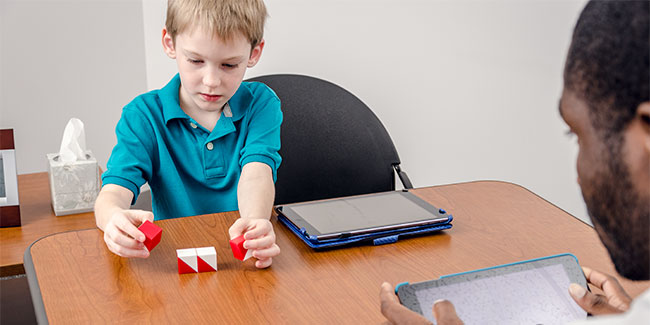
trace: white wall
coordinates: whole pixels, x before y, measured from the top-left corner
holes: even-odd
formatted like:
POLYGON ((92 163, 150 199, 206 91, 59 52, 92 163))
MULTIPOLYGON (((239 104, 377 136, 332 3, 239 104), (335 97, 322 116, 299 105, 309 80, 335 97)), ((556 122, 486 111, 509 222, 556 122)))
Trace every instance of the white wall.
MULTIPOLYGON (((576 178, 574 164, 578 146, 563 135, 566 129, 556 110, 562 83, 562 69, 572 30, 585 0, 561 1, 292 0, 267 0, 270 17, 266 30, 267 43, 262 60, 246 77, 275 73, 297 73, 315 76, 337 83, 355 94, 372 108, 391 134, 406 169, 416 187, 484 179, 498 179, 520 184, 580 218, 586 217, 576 178)), ((115 140, 113 130, 122 106, 139 92, 164 86, 176 70, 175 63, 163 54, 159 34, 164 23, 166 0, 142 0, 142 9, 139 1, 49 1, 17 5, 15 0, 4 0, 2 10, 2 87, 1 127, 17 126, 19 173, 45 170, 44 154, 56 149, 66 121, 70 116, 78 116, 87 123, 89 145, 98 155, 104 167, 115 140), (83 49, 81 57, 68 55, 69 48, 83 49), (29 8, 44 12, 35 17, 29 8)))
MULTIPOLYGON (((562 70, 572 30, 585 1, 516 1, 320 0, 266 0, 270 16, 266 30, 266 47, 261 62, 247 73, 247 77, 277 73, 294 73, 311 75, 337 83, 358 96, 375 112, 391 134, 406 170, 416 187, 484 179, 504 180, 522 185, 576 216, 585 219, 587 215, 576 180, 575 161, 578 146, 564 135, 566 128, 558 114, 557 107, 562 84, 562 70)), ((163 86, 176 71, 175 62, 165 57, 160 44, 160 32, 165 20, 166 0, 144 0, 144 21, 147 62, 147 87, 153 89, 163 86)))
POLYGON ((125 0, 0 0, 0 128, 13 128, 16 147, 18 174, 45 171, 47 166, 46 153, 58 152, 65 125, 71 117, 79 117, 85 124, 87 147, 94 152, 103 169, 115 143, 115 125, 121 113, 121 108, 133 98, 146 90, 146 82, 142 9, 141 1, 125 0))

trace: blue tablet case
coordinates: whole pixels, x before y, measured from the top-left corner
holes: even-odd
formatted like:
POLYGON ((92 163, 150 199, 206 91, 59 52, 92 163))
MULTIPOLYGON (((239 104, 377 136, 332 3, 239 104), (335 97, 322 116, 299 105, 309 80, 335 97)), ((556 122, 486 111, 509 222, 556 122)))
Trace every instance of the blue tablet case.
POLYGON ((450 213, 447 220, 439 223, 409 227, 398 229, 381 231, 373 233, 349 236, 350 237, 323 240, 319 240, 314 236, 308 236, 304 228, 299 229, 281 213, 282 206, 276 208, 278 215, 278 220, 287 227, 311 248, 316 250, 334 248, 338 248, 349 245, 358 244, 365 244, 380 245, 394 243, 398 241, 400 237, 429 234, 430 233, 452 228, 451 222, 454 218, 450 213))

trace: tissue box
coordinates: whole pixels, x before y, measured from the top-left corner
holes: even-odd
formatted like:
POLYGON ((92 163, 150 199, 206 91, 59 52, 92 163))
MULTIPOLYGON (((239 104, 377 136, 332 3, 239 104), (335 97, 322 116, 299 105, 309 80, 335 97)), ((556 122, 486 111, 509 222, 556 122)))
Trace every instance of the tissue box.
POLYGON ((47 155, 49 165, 48 169, 52 199, 52 205, 56 216, 93 211, 95 201, 100 189, 100 178, 97 160, 89 149, 85 153, 87 160, 80 160, 70 163, 65 163, 60 160, 58 153, 48 154, 47 155))

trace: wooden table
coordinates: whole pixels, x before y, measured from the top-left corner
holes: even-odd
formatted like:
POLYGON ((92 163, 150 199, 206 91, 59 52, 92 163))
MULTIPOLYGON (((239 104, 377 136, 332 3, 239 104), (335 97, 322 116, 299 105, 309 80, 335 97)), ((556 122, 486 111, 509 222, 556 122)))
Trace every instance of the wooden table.
POLYGON ((22 272, 23 255, 26 248, 37 239, 55 233, 73 230, 96 228, 93 212, 56 217, 51 205, 51 197, 49 185, 48 174, 44 173, 18 175, 18 182, 21 216, 21 227, 0 228, 0 264, 3 276, 17 274, 22 272))
MULTIPOLYGON (((190 217, 156 222, 163 228, 163 239, 148 259, 124 259, 111 254, 106 248, 100 231, 95 229, 57 234, 36 241, 25 253, 25 264, 39 319, 55 323, 166 323, 376 323, 384 321, 379 309, 378 293, 382 280, 395 283, 424 281, 448 274, 566 252, 574 253, 582 264, 613 274, 614 269, 606 252, 592 228, 524 188, 510 183, 483 181, 415 189, 414 193, 437 206, 444 208, 454 215, 453 228, 436 235, 407 239, 390 245, 357 247, 315 253, 275 219, 277 242, 282 250, 270 269, 256 270, 252 261, 242 262, 234 259, 229 247, 227 229, 239 214, 235 212, 190 217), (175 250, 182 247, 217 246, 218 272, 178 275, 175 250)), ((623 279, 622 284, 633 297, 649 287, 649 282, 631 282, 623 279)))

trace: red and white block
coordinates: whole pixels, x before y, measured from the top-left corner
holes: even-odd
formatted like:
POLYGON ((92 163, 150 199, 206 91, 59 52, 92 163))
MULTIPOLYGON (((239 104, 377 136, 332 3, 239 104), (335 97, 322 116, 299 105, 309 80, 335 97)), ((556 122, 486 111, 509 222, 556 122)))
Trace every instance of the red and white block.
POLYGON ((161 239, 162 229, 153 223, 147 220, 145 220, 138 228, 145 236, 144 244, 150 252, 157 246, 161 239))
POLYGON ((178 273, 181 274, 187 273, 210 272, 217 271, 217 255, 214 247, 203 247, 199 248, 177 249, 178 273))
POLYGON ((252 251, 247 250, 243 246, 245 240, 243 235, 240 236, 235 238, 231 240, 230 241, 230 245, 233 252, 234 257, 240 260, 244 261, 252 257, 252 251))

